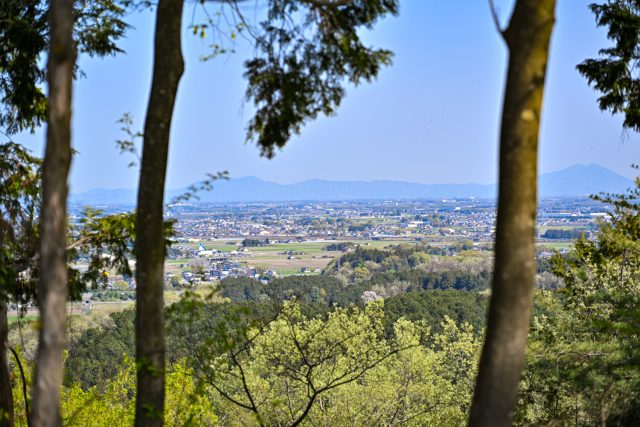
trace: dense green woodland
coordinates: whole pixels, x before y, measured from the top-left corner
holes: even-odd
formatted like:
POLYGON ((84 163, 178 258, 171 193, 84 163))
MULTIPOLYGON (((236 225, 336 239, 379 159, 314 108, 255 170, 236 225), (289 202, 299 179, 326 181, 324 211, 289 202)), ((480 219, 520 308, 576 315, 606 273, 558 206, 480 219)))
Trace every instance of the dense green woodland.
MULTIPOLYGON (((168 309, 166 322, 169 359, 174 362, 188 356, 193 348, 193 343, 206 340, 209 334, 223 325, 233 324, 242 321, 238 328, 255 323, 266 323, 277 315, 281 307, 268 301, 258 302, 238 302, 195 304, 190 299, 175 304, 168 309), (185 312, 190 324, 184 324, 185 312)), ((112 314, 110 320, 103 327, 87 329, 70 347, 67 362, 67 385, 77 382, 84 387, 97 386, 105 379, 116 374, 124 356, 133 356, 135 346, 133 330, 134 314, 132 310, 112 314)), ((447 316, 458 324, 469 323, 477 336, 483 327, 486 309, 486 297, 478 294, 448 291, 427 292, 402 294, 386 300, 383 308, 384 318, 384 337, 392 338, 394 323, 401 318, 416 321, 424 320, 435 331, 441 331, 441 321, 447 316)), ((326 303, 300 302, 300 311, 308 317, 327 317, 331 309, 326 303)), ((353 305, 363 306, 357 299, 353 305)))

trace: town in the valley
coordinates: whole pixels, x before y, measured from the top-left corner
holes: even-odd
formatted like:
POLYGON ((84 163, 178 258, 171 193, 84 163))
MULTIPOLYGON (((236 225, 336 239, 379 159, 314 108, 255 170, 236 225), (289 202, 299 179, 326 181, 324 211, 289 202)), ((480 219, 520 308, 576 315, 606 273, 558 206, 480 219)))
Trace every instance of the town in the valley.
MULTIPOLYGON (((495 201, 470 198, 421 201, 393 201, 253 203, 219 204, 181 203, 169 206, 167 216, 175 220, 173 242, 168 251, 164 274, 166 290, 177 290, 203 283, 214 283, 229 277, 250 277, 266 283, 275 278, 293 275, 319 275, 335 257, 359 247, 384 248, 400 245, 427 245, 446 249, 451 257, 462 251, 483 251, 490 255, 495 231, 496 210, 495 201)), ((548 257, 556 251, 565 252, 581 234, 588 238, 597 227, 598 222, 607 220, 607 206, 587 198, 540 200, 536 235, 539 257, 548 257)), ((135 279, 105 272, 104 289, 87 294, 87 304, 95 294, 107 293, 107 299, 134 299, 135 279)), ((104 206, 105 211, 119 211, 119 206, 104 206)))

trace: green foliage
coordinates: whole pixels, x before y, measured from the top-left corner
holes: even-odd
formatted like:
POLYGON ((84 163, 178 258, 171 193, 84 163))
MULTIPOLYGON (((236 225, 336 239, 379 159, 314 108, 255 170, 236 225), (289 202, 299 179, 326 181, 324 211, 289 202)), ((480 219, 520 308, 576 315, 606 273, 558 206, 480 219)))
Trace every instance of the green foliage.
MULTIPOLYGON (((133 275, 129 262, 133 255, 133 244, 135 237, 135 212, 129 212, 106 215, 100 210, 85 207, 77 224, 72 225, 70 229, 70 243, 67 248, 67 257, 69 261, 68 272, 68 280, 71 299, 78 300, 81 294, 90 284, 99 289, 103 285, 107 277, 104 273, 110 270, 115 270, 119 274, 129 276, 133 275), (72 262, 80 257, 88 258, 88 265, 83 270, 73 267, 72 262)), ((170 247, 174 233, 173 228, 174 220, 164 221, 165 251, 170 247)))
POLYGON ((291 276, 273 280, 266 285, 251 278, 225 278, 220 285, 220 295, 233 301, 271 301, 277 304, 282 301, 294 298, 299 302, 312 304, 323 303, 330 307, 336 306, 344 307, 354 304, 361 306, 363 294, 368 291, 374 292, 376 297, 388 298, 408 292, 416 291, 447 290, 465 290, 472 291, 489 288, 490 268, 486 258, 481 256, 439 257, 422 252, 423 247, 412 246, 408 248, 400 246, 391 250, 363 249, 359 248, 344 255, 327 268, 322 276, 291 276), (338 273, 333 273, 340 266, 338 273))
POLYGON ((586 239, 591 235, 588 231, 577 229, 547 229, 541 237, 549 239, 575 239, 580 238, 583 234, 586 239))
POLYGON ((128 0, 92 0, 88 1, 76 2, 75 14, 76 20, 75 25, 74 36, 80 53, 85 53, 91 56, 101 56, 114 55, 124 51, 117 46, 116 41, 123 37, 126 31, 130 26, 122 20, 126 13, 125 7, 128 0))
POLYGON ((352 84, 369 81, 376 77, 381 66, 391 64, 391 52, 383 49, 375 49, 364 45, 358 34, 358 30, 372 28, 376 21, 388 14, 397 14, 397 0, 356 0, 333 5, 326 1, 310 0, 269 1, 266 20, 253 30, 257 55, 245 63, 248 85, 246 96, 256 104, 256 112, 248 127, 248 140, 255 140, 264 156, 273 157, 275 148, 282 148, 294 133, 298 133, 303 125, 321 114, 332 115, 345 95, 344 80, 352 84))
POLYGON ((47 47, 47 41, 43 34, 47 28, 47 20, 45 10, 46 6, 41 0, 9 0, 3 2, 0 11, 0 76, 0 95, 2 99, 2 106, 0 110, 0 126, 4 127, 11 133, 15 133, 25 129, 33 129, 44 121, 46 114, 46 97, 39 85, 45 80, 44 71, 39 67, 38 60, 47 47))
POLYGON ((126 283, 127 290, 108 290, 110 289, 92 291, 92 295, 91 297, 92 301, 109 302, 126 301, 131 300, 135 300, 136 295, 135 291, 129 291, 127 282, 120 281, 124 282, 119 285, 123 288, 126 283))
POLYGON ((178 275, 175 274, 171 276, 169 284, 174 288, 176 288, 180 287, 183 281, 181 277, 178 275))
POLYGON ((609 222, 603 222, 595 240, 578 239, 568 257, 555 256, 554 261, 555 273, 562 278, 565 286, 555 293, 542 292, 538 295, 539 307, 534 317, 527 369, 522 385, 520 419, 528 423, 548 423, 552 421, 582 425, 606 423, 625 425, 635 424, 640 418, 640 407, 635 397, 640 391, 640 263, 640 180, 636 180, 637 187, 628 194, 597 197, 613 207, 609 222))
MULTIPOLYGON (((11 134, 26 130, 33 130, 45 121, 47 99, 41 88, 46 77, 40 60, 48 45, 49 30, 48 13, 49 3, 42 0, 5 0, 0 8, 0 97, 1 101, 0 114, 0 126, 11 134)), ((121 6, 126 0, 92 0, 74 2, 74 14, 75 18, 74 37, 78 51, 93 56, 111 55, 121 51, 115 42, 123 36, 129 26, 122 20, 126 10, 121 6)))
POLYGON ((129 289, 129 285, 126 281, 122 280, 119 280, 115 282, 114 285, 115 290, 120 291, 128 291, 129 289))
MULTIPOLYGON (((469 324, 456 322, 446 316, 437 320, 437 333, 431 333, 425 321, 412 322, 403 318, 392 321, 387 318, 381 301, 369 304, 364 309, 350 308, 318 313, 313 306, 289 302, 280 308, 267 304, 210 304, 190 293, 187 298, 169 308, 167 314, 169 357, 165 422, 174 425, 290 425, 299 420, 304 425, 458 425, 464 422, 470 403, 480 344, 477 334, 469 324), (390 323, 391 333, 385 330, 390 323)), ((135 391, 133 360, 133 310, 112 315, 113 324, 102 330, 89 330, 72 348, 66 361, 68 374, 84 371, 92 378, 68 376, 63 393, 63 413, 66 425, 128 425, 131 421, 135 391), (118 333, 122 342, 128 341, 128 349, 117 342, 118 333), (111 366, 112 371, 105 371, 103 366, 111 366)), ((23 408, 21 400, 17 397, 17 408, 23 408)))
MULTIPOLYGON (((128 154, 134 156, 140 163, 140 155, 137 148, 137 141, 142 139, 144 135, 142 132, 133 130, 134 119, 131 113, 126 112, 115 122, 121 125, 120 129, 126 136, 122 139, 116 140, 116 145, 120 152, 120 154, 128 154)), ((131 161, 128 166, 132 167, 136 165, 136 161, 131 161)))
MULTIPOLYGON (((192 298, 187 291, 187 297, 169 307, 165 316, 167 335, 167 360, 173 363, 192 354, 194 344, 209 339, 212 330, 241 330, 270 321, 277 314, 277 307, 271 304, 230 303, 212 304, 197 298, 192 298)), ((85 390, 91 387, 98 387, 117 373, 124 356, 131 357, 135 356, 134 309, 111 314, 109 321, 99 327, 87 329, 74 341, 70 343, 69 353, 65 363, 65 384, 79 383, 85 390)), ((310 309, 304 313, 315 315, 318 311, 310 309)))
POLYGON ((466 251, 467 250, 471 250, 474 248, 474 244, 472 240, 466 240, 463 242, 461 242, 461 249, 466 251))
MULTIPOLYGON (((254 279, 245 277, 233 278, 225 278, 220 285, 220 295, 233 301, 273 301, 277 303, 294 298, 301 302, 308 303, 324 302, 330 305, 334 303, 344 303, 343 299, 339 297, 339 302, 334 298, 344 291, 342 283, 333 277, 321 276, 290 276, 273 280, 266 285, 254 279)), ((359 295, 345 303, 356 303, 359 295)))
POLYGON ((344 292, 360 291, 356 298, 365 290, 371 290, 385 298, 407 291, 413 291, 439 289, 481 290, 489 287, 491 269, 487 258, 476 252, 458 252, 466 244, 460 243, 459 247, 438 248, 422 245, 400 245, 383 250, 358 248, 341 256, 338 260, 333 261, 324 271, 324 275, 334 275, 355 283, 344 290, 344 292), (451 252, 461 255, 455 257, 445 256, 451 252))
POLYGON ((82 271, 69 267, 69 286, 72 299, 78 299, 80 292, 84 290, 87 284, 99 285, 104 279, 103 273, 109 269, 114 269, 119 274, 131 276, 132 272, 129 265, 129 259, 132 253, 133 241, 135 234, 135 218, 134 213, 128 213, 114 214, 105 216, 102 211, 86 207, 82 213, 81 217, 77 224, 71 227, 71 233, 72 242, 68 247, 68 260, 74 260, 83 255, 87 257, 89 262, 86 270, 82 271))
MULTIPOLYGON (((193 354, 194 343, 202 343, 212 339, 212 333, 238 336, 240 331, 259 327, 276 318, 281 304, 271 299, 257 302, 244 301, 243 292, 238 293, 239 302, 210 303, 198 298, 187 297, 169 307, 166 312, 167 350, 167 360, 174 362, 193 354)), ((66 361, 66 384, 79 383, 85 388, 96 386, 115 375, 124 354, 133 357, 135 351, 134 338, 134 313, 132 309, 112 315, 110 321, 103 326, 86 330, 70 346, 69 356, 66 361)), ((453 291, 431 291, 401 294, 386 301, 384 307, 384 333, 386 338, 392 337, 395 322, 403 317, 413 321, 424 321, 434 332, 441 333, 441 323, 446 317, 455 320, 457 324, 469 323, 477 332, 484 326, 486 307, 486 297, 473 293, 453 291)), ((298 277, 291 281, 295 276, 282 281, 288 285, 281 292, 302 287, 300 309, 305 317, 328 316, 332 304, 322 302, 322 297, 313 298, 316 288, 319 296, 324 288, 317 276, 298 277), (305 284, 309 279, 313 282, 305 284)), ((336 291, 328 297, 330 301, 342 301, 344 306, 352 305, 351 299, 362 304, 360 288, 349 298, 345 292, 336 291)), ((259 283, 249 279, 227 279, 229 283, 245 281, 259 283)))
POLYGON ((366 231, 372 228, 374 224, 368 223, 363 223, 359 224, 353 224, 348 226, 347 231, 352 232, 361 232, 366 231))
POLYGON ((269 239, 261 240, 263 239, 255 239, 245 238, 241 243, 242 247, 260 247, 269 245, 269 239))
POLYGON ((459 327, 446 318, 442 334, 431 336, 424 324, 399 320, 395 325, 394 338, 384 339, 384 316, 381 303, 370 303, 365 309, 336 309, 325 318, 309 318, 303 315, 297 303, 286 303, 276 319, 264 326, 252 328, 241 334, 219 334, 195 350, 190 361, 195 367, 195 372, 208 386, 205 390, 219 408, 218 416, 230 424, 293 425, 302 422, 306 425, 370 425, 374 423, 412 425, 455 425, 463 422, 470 399, 479 345, 469 326, 459 327), (451 366, 459 367, 469 379, 453 378, 451 366))
POLYGON ((640 54, 638 47, 640 43, 640 2, 636 0, 611 0, 601 4, 592 4, 591 8, 596 16, 597 26, 606 27, 608 38, 613 42, 613 46, 598 51, 602 58, 594 59, 588 59, 577 66, 578 70, 596 90, 602 93, 598 100, 600 109, 623 114, 624 118, 623 126, 640 132, 640 80, 637 76, 636 70, 640 54))
POLYGON ((350 249, 354 247, 354 243, 352 242, 341 242, 339 243, 335 243, 329 244, 323 248, 327 251, 336 251, 345 252, 350 249))
POLYGON ((370 272, 366 267, 362 266, 356 266, 354 270, 354 275, 356 280, 361 280, 366 279, 370 277, 370 272))
POLYGON ((65 383, 69 385, 74 384, 79 384, 86 389, 96 386, 101 387, 106 380, 112 378, 116 375, 124 357, 134 357, 135 345, 134 320, 134 310, 127 310, 111 314, 109 324, 102 328, 91 328, 85 331, 76 342, 71 343, 69 353, 65 363, 65 383))
POLYGON ((446 291, 436 290, 427 292, 412 292, 400 294, 385 300, 384 310, 385 314, 385 328, 388 333, 392 332, 393 324, 402 317, 414 322, 423 321, 435 331, 439 331, 440 324, 445 317, 450 318, 458 324, 468 323, 477 331, 481 331, 485 326, 488 303, 488 297, 482 294, 450 290, 446 291))
MULTIPOLYGON (((63 426, 106 426, 104 427, 134 425, 136 381, 134 358, 126 356, 119 361, 115 373, 107 379, 101 379, 100 387, 83 388, 77 382, 63 388, 61 397, 63 426)), ((164 420, 167 425, 186 426, 218 426, 218 420, 211 403, 201 391, 201 386, 187 365, 179 362, 172 365, 167 373, 166 380, 167 398, 165 404, 164 420)), ((26 427, 26 409, 22 387, 22 379, 17 379, 14 383, 14 400, 16 412, 16 425, 26 427)), ((27 385, 31 386, 30 368, 25 370, 27 385)), ((21 359, 24 366, 28 366, 25 360, 21 359)))
POLYGON ((23 303, 32 299, 34 293, 37 270, 36 254, 38 249, 38 228, 37 216, 40 204, 40 171, 41 161, 17 143, 9 142, 0 145, 0 290, 3 298, 10 298, 23 303))
POLYGON ((353 251, 344 254, 330 264, 325 271, 325 275, 334 272, 339 272, 339 268, 348 266, 352 269, 358 266, 371 262, 374 270, 379 271, 399 270, 418 267, 421 264, 425 264, 429 263, 431 255, 440 256, 445 256, 454 254, 461 250, 464 245, 449 247, 437 247, 421 244, 407 244, 405 245, 390 246, 385 249, 368 248, 358 247, 353 251))

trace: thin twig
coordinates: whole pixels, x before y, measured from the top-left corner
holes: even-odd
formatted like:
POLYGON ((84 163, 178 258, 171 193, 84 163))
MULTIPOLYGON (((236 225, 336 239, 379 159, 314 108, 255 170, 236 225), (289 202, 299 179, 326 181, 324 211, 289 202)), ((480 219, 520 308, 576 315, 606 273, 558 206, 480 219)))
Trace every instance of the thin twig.
POLYGON ((501 36, 505 36, 504 35, 505 30, 502 28, 497 11, 494 2, 494 0, 489 0, 489 4, 490 10, 494 24, 496 28, 496 29, 501 36))

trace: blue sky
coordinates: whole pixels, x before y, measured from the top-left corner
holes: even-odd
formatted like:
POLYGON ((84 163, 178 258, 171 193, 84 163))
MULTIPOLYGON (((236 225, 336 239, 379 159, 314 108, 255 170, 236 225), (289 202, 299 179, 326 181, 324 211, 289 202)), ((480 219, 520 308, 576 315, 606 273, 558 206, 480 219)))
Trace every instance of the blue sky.
MULTIPOLYGON (((306 179, 360 180, 389 179, 425 183, 473 182, 488 183, 496 182, 498 134, 507 52, 492 23, 487 1, 451 0, 401 0, 400 16, 381 21, 374 31, 364 35, 369 43, 395 51, 393 66, 383 69, 377 81, 351 89, 335 117, 322 117, 305 127, 274 160, 262 159, 254 146, 244 144, 244 131, 252 106, 244 103, 243 63, 251 49, 239 42, 235 54, 220 56, 209 62, 199 62, 211 40, 201 41, 185 29, 192 13, 190 2, 185 7, 184 51, 187 66, 179 91, 173 125, 167 187, 178 188, 202 179, 207 172, 228 170, 232 178, 251 175, 285 184, 306 179)), ((559 0, 543 111, 540 172, 556 170, 578 163, 598 163, 626 176, 633 176, 629 165, 640 160, 640 139, 636 134, 623 135, 620 118, 598 111, 595 94, 575 70, 575 65, 608 44, 603 31, 595 28, 594 18, 587 6, 592 0, 559 0)), ((87 76, 76 83, 74 91, 73 144, 80 153, 74 160, 71 177, 72 191, 79 192, 94 188, 135 188, 138 170, 127 166, 131 159, 118 153, 114 141, 122 136, 116 121, 125 111, 133 114, 137 128, 141 129, 149 90, 152 60, 153 14, 135 12, 128 17, 135 28, 122 44, 127 54, 105 59, 81 58, 80 64, 87 76)), ((25 142, 37 153, 43 152, 43 131, 32 135, 21 135, 16 139, 25 142)), ((495 1, 504 23, 508 18, 513 0, 495 1)))

